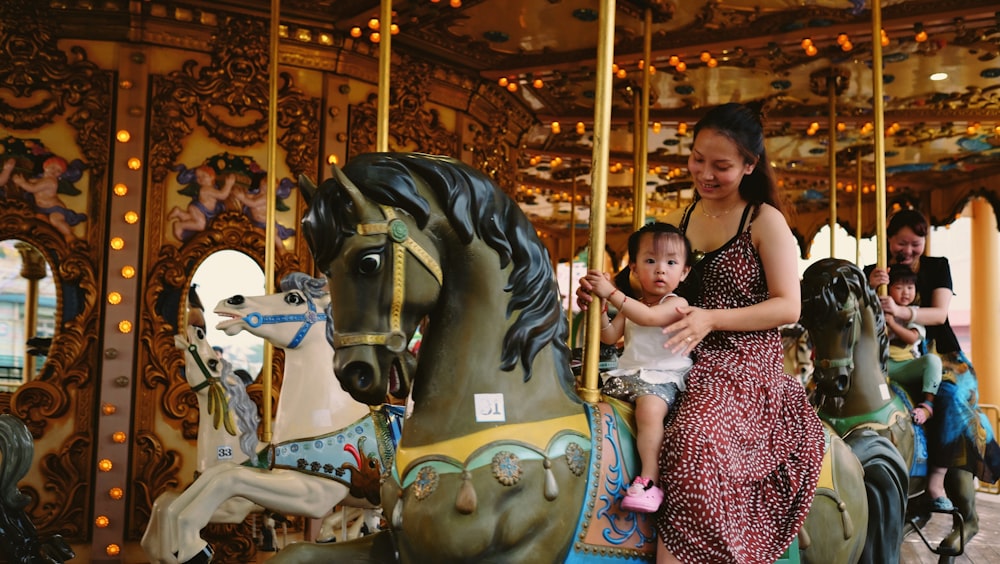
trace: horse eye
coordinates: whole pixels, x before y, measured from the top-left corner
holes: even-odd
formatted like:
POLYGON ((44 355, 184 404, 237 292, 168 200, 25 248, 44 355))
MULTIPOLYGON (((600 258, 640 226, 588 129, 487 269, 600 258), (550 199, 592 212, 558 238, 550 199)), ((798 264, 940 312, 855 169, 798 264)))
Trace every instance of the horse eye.
POLYGON ((215 359, 210 359, 207 364, 208 364, 209 369, 214 372, 217 368, 219 363, 219 361, 215 359))
POLYGON ((196 337, 199 339, 204 339, 205 337, 205 332, 202 328, 197 328, 196 331, 196 337))
POLYGON ((304 303, 305 301, 303 297, 297 293, 293 292, 285 296, 284 301, 289 304, 295 305, 299 305, 304 303))
POLYGON ((361 256, 358 262, 358 270, 360 274, 367 275, 373 274, 379 271, 381 267, 382 259, 381 252, 371 252, 361 256))

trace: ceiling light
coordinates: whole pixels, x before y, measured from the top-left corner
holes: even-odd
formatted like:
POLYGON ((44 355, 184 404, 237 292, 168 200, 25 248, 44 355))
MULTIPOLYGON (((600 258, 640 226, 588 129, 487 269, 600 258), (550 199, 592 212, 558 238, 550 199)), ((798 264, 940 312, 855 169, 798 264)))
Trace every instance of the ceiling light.
POLYGON ((948 78, 948 74, 943 72, 938 72, 930 75, 929 79, 933 81, 940 81, 945 80, 948 78))

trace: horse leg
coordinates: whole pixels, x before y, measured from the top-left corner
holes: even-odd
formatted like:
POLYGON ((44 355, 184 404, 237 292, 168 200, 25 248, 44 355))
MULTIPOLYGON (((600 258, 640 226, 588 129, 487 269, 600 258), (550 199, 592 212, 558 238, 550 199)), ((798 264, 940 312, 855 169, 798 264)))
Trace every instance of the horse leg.
POLYGON ((952 469, 947 473, 945 485, 948 495, 963 518, 962 530, 955 529, 941 542, 939 549, 947 553, 957 553, 962 543, 964 534, 964 541, 966 545, 979 530, 979 522, 976 507, 976 492, 973 474, 964 470, 952 469))
POLYGON ((177 564, 177 561, 169 545, 166 528, 166 508, 176 501, 179 496, 177 492, 169 491, 163 493, 154 500, 150 515, 150 520, 140 542, 141 546, 152 564, 177 564))
POLYGON ((209 518, 222 503, 232 498, 241 498, 280 514, 304 516, 314 518, 322 517, 333 506, 346 496, 347 488, 332 480, 314 477, 293 471, 264 471, 247 467, 236 467, 223 474, 213 474, 212 487, 204 487, 200 495, 184 507, 177 516, 178 542, 178 561, 184 562, 200 553, 206 544, 200 536, 200 530, 209 522, 209 518))

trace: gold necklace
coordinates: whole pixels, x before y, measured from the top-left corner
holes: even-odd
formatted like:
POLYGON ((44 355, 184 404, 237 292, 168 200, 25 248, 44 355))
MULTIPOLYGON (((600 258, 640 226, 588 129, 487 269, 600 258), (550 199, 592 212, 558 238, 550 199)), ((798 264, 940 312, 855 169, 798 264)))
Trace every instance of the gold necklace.
POLYGON ((734 209, 739 206, 735 205, 730 207, 724 211, 716 214, 712 214, 706 211, 706 207, 704 201, 702 201, 701 211, 705 216, 713 219, 717 219, 722 217, 730 213, 734 209))

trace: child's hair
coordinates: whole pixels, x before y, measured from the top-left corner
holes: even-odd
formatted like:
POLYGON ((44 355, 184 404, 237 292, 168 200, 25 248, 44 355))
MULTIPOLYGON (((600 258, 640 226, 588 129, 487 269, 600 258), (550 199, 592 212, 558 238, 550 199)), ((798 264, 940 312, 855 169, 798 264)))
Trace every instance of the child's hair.
POLYGON ((64 172, 68 169, 68 165, 67 161, 63 158, 59 156, 52 156, 43 161, 43 169, 51 165, 57 165, 64 172))
MULTIPOLYGON (((627 245, 630 262, 634 262, 639 251, 639 243, 643 234, 649 233, 653 234, 654 242, 658 239, 675 239, 683 245, 684 251, 684 265, 689 267, 693 262, 693 252, 690 242, 677 226, 661 222, 652 222, 645 225, 631 234, 629 237, 627 245)), ((627 266, 614 276, 614 282, 617 288, 630 297, 636 298, 630 284, 631 269, 627 266)))
POLYGON ((917 273, 916 273, 906 265, 897 265, 892 266, 889 273, 890 277, 889 287, 898 284, 911 284, 916 285, 917 279, 917 273))

